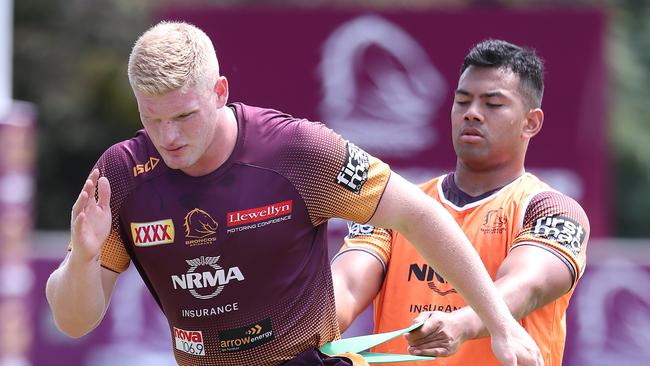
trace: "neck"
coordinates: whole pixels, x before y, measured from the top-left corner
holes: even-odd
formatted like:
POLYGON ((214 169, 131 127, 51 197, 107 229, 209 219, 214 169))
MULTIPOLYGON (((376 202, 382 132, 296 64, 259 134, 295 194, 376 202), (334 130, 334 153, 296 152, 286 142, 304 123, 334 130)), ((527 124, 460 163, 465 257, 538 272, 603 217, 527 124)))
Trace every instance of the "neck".
POLYGON ((238 131, 237 119, 236 118, 233 110, 226 105, 222 109, 219 117, 221 129, 216 130, 222 133, 215 133, 215 141, 216 155, 218 157, 217 168, 227 161, 234 149, 237 141, 238 131))
POLYGON ((523 163, 514 165, 507 165, 499 167, 493 167, 483 170, 471 168, 458 159, 456 169, 454 175, 454 180, 459 189, 468 194, 475 197, 498 188, 505 186, 519 177, 525 172, 523 163))

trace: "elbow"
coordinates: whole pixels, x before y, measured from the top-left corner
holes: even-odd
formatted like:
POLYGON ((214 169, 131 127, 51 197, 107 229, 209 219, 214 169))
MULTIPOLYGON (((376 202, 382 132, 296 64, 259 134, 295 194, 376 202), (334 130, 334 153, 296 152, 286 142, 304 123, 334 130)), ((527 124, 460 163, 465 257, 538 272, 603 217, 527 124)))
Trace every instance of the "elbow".
POLYGON ((52 301, 51 296, 49 292, 47 297, 52 318, 55 325, 62 333, 71 338, 80 338, 89 333, 100 323, 103 316, 94 316, 87 313, 81 313, 74 310, 68 310, 59 308, 52 301))
POLYGON ((68 319, 68 320, 61 319, 55 315, 53 315, 54 322, 56 326, 62 333, 71 338, 77 339, 83 337, 89 333, 97 326, 98 322, 89 326, 72 321, 68 319))
POLYGON ((348 301, 344 304, 338 301, 336 304, 336 316, 340 332, 342 333, 346 331, 350 326, 353 322, 358 311, 355 310, 357 306, 354 302, 348 301))
POLYGON ((335 293, 335 299, 336 317, 339 329, 342 334, 347 328, 348 328, 352 321, 352 316, 350 312, 351 307, 347 298, 344 299, 344 295, 339 292, 335 293))
POLYGON ((350 325, 354 319, 354 310, 356 306, 353 295, 349 291, 341 289, 341 286, 336 286, 336 278, 335 281, 335 299, 336 317, 339 329, 342 334, 350 325))
POLYGON ((62 280, 57 269, 49 278, 46 285, 46 297, 54 324, 65 335, 72 338, 80 338, 89 333, 96 328, 103 318, 106 311, 107 305, 102 298, 97 301, 93 301, 87 302, 80 300, 78 296, 71 295, 71 291, 61 286, 60 284, 62 280))
POLYGON ((514 318, 520 320, 539 308, 545 305, 545 290, 543 286, 535 284, 530 284, 522 288, 505 298, 506 302, 509 307, 514 318))
POLYGON ((67 328, 57 323, 57 328, 64 334, 69 337, 74 339, 78 339, 82 337, 90 332, 90 330, 86 331, 80 331, 76 329, 71 328, 67 328))

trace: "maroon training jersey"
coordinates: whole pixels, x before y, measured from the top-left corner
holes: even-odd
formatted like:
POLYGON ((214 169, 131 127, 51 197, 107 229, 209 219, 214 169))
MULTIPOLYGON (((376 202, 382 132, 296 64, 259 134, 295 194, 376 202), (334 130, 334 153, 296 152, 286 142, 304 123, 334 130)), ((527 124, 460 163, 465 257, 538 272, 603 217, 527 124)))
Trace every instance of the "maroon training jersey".
POLYGON ((103 267, 118 272, 124 271, 131 260, 168 318, 177 363, 184 365, 278 365, 311 347, 317 347, 340 336, 336 319, 330 269, 327 258, 326 221, 333 216, 365 223, 373 215, 390 174, 388 166, 342 138, 322 124, 294 118, 276 111, 232 103, 238 122, 238 137, 232 156, 215 171, 203 177, 191 177, 167 167, 143 129, 131 139, 108 148, 96 165, 111 183, 113 227, 100 255, 103 267))

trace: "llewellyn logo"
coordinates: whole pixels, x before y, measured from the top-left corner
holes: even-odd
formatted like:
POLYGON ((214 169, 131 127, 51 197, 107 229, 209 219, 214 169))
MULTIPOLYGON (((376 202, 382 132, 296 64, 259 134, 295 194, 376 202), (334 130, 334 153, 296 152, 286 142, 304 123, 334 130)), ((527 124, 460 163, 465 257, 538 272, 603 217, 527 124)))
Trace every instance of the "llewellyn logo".
POLYGON ((152 222, 138 223, 131 223, 131 231, 134 245, 138 247, 147 247, 165 244, 169 244, 174 242, 175 231, 172 219, 166 219, 152 222))
POLYGON ((485 216, 482 223, 480 230, 485 234, 502 234, 506 229, 507 219, 504 214, 504 210, 501 208, 497 210, 490 210, 485 216))
POLYGON ((209 244, 217 240, 216 235, 218 227, 218 223, 210 214, 203 210, 196 208, 186 214, 184 224, 186 240, 186 245, 193 246, 209 244))
POLYGON ((227 225, 230 229, 227 230, 228 233, 232 233, 257 228, 291 219, 292 207, 292 200, 288 200, 254 208, 230 212, 227 213, 227 225))
POLYGON ((141 174, 150 172, 151 171, 156 167, 159 162, 160 159, 152 157, 150 157, 148 161, 144 164, 137 164, 137 165, 133 167, 133 173, 134 177, 136 177, 141 174))

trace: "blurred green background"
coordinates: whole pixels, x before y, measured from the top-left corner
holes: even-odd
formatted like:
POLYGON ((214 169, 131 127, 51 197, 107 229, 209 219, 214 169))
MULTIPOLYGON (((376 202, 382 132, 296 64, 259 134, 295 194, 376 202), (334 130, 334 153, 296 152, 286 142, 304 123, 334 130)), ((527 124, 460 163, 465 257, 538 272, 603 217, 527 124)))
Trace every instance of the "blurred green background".
MULTIPOLYGON (((147 29, 154 21, 156 10, 171 1, 83 0, 21 0, 15 2, 14 65, 14 98, 35 103, 38 107, 37 215, 36 230, 66 230, 69 226, 68 212, 90 168, 107 146, 131 136, 140 125, 136 107, 126 75, 127 58, 135 36, 147 29)), ((637 0, 563 1, 511 0, 500 1, 410 0, 395 1, 383 0, 293 0, 242 0, 198 1, 184 1, 185 6, 207 5, 236 7, 256 5, 270 7, 306 7, 327 6, 360 8, 457 9, 469 6, 530 8, 569 7, 574 8, 597 7, 605 10, 609 18, 607 62, 609 70, 608 107, 610 163, 615 174, 611 181, 614 188, 614 236, 625 238, 650 237, 650 226, 645 215, 650 211, 650 20, 650 2, 637 0)))

